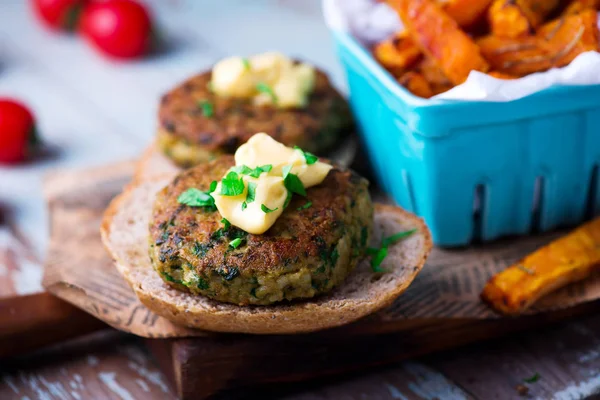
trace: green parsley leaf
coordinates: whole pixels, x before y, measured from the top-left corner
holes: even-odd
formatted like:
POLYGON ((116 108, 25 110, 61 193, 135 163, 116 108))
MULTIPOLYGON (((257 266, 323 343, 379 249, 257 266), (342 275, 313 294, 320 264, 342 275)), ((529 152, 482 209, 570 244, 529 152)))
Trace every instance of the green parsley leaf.
POLYGON ((257 178, 263 173, 267 173, 271 171, 272 169, 272 165, 270 164, 266 164, 268 165, 259 166, 253 169, 252 169, 245 165, 237 166, 232 168, 232 172, 233 171, 239 174, 248 175, 252 177, 257 178))
POLYGON ((245 200, 242 204, 241 209, 242 207, 242 211, 244 211, 247 207, 247 203, 245 200))
POLYGON ((278 208, 272 209, 270 209, 263 204, 261 204, 261 209, 264 213, 268 213, 267 214, 275 211, 279 209, 278 208))
POLYGON ((284 203, 284 208, 287 208, 291 201, 293 195, 292 192, 288 191, 287 192, 286 199, 284 203))
POLYGON ((367 248, 366 252, 368 256, 369 255, 375 255, 379 252, 379 248, 367 248))
POLYGON ((268 165, 259 166, 252 170, 247 174, 252 177, 257 178, 263 173, 267 173, 271 171, 272 169, 272 164, 266 164, 268 165))
POLYGON ((248 182, 248 187, 246 201, 244 202, 251 203, 255 201, 256 194, 256 190, 257 184, 253 182, 248 182))
POLYGON ((237 196, 242 194, 245 187, 243 179, 234 171, 230 171, 227 175, 221 182, 221 195, 228 196, 237 196))
POLYGON ((254 170, 250 169, 247 165, 242 165, 240 166, 236 166, 232 168, 232 171, 237 172, 235 173, 247 175, 254 170))
POLYGON ((251 70, 251 65, 250 61, 246 58, 242 58, 242 62, 245 69, 247 70, 251 70))
POLYGON ((198 105, 202 110, 203 117, 210 118, 214 116, 214 107, 212 103, 206 100, 202 100, 198 102, 198 105))
POLYGON ((535 374, 530 377, 524 379, 524 382, 529 383, 534 383, 538 381, 541 377, 539 373, 536 372, 535 374))
POLYGON ((214 207, 215 205, 213 197, 208 193, 200 190, 196 188, 189 188, 184 192, 179 195, 177 201, 181 204, 187 205, 193 207, 214 207))
POLYGON ((302 206, 297 208, 298 211, 307 209, 311 207, 313 202, 309 201, 302 206))
POLYGON ((380 267, 383 260, 387 257, 388 253, 388 249, 387 247, 383 247, 383 248, 378 249, 377 254, 373 255, 371 261, 371 265, 373 272, 379 273, 386 272, 386 270, 380 267))
POLYGON ((400 240, 410 236, 418 230, 416 228, 407 231, 399 232, 383 239, 382 243, 382 247, 388 247, 393 244, 400 240))
POLYGON ((256 86, 256 90, 260 92, 260 93, 264 93, 270 96, 273 103, 273 104, 277 104, 278 100, 276 95, 272 88, 267 84, 263 82, 259 82, 256 86))
POLYGON ((207 193, 211 193, 215 191, 218 183, 216 182, 218 181, 212 181, 209 187, 209 192, 207 193))
POLYGON ((306 196, 306 191, 303 184, 297 175, 290 173, 292 166, 288 165, 282 168, 285 188, 289 191, 298 194, 302 196, 306 196))
POLYGON ((219 222, 223 223, 225 231, 226 230, 228 230, 230 228, 231 224, 226 218, 221 218, 223 219, 219 222))
POLYGON ((235 239, 229 242, 229 246, 235 249, 242 243, 242 239, 240 238, 235 238, 235 239))
POLYGON ((312 154, 313 153, 306 152, 299 147, 298 146, 294 146, 294 149, 299 150, 303 155, 306 161, 307 165, 311 165, 317 162, 318 161, 318 157, 312 154))

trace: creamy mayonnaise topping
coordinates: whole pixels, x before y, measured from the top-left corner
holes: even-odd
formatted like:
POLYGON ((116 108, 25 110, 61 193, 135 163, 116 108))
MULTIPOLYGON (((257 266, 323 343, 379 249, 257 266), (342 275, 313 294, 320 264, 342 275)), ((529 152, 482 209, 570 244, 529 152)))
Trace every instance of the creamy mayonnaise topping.
POLYGON ((308 97, 314 88, 315 80, 315 71, 313 67, 305 63, 295 64, 293 60, 280 53, 270 52, 248 58, 236 57, 225 58, 217 63, 212 69, 212 90, 218 95, 226 97, 251 98, 256 105, 271 105, 281 108, 290 108, 305 107, 308 102, 308 97))
MULTIPOLYGON (((313 156, 298 149, 293 149, 285 146, 264 133, 257 133, 245 144, 239 147, 235 154, 236 166, 229 170, 224 179, 218 183, 216 190, 212 194, 216 206, 221 215, 234 225, 252 234, 262 234, 268 230, 282 213, 288 199, 292 194, 290 188, 294 187, 292 182, 296 179, 292 176, 284 180, 284 174, 295 175, 303 187, 307 188, 321 184, 333 166, 319 161, 313 156), (236 186, 235 195, 231 195, 231 186, 236 186), (241 186, 239 180, 243 181, 243 191, 239 193, 241 186), (238 181, 228 178, 237 178, 231 172, 236 172, 238 181)), ((295 187, 299 186, 297 179, 295 187)))

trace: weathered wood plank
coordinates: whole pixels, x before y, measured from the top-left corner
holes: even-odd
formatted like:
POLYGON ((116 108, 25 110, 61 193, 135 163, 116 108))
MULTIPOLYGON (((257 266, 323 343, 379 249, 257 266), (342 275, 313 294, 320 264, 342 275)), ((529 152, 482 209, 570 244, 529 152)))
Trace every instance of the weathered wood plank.
POLYGON ((175 398, 162 375, 156 368, 142 347, 128 336, 113 331, 96 335, 91 338, 56 347, 36 355, 2 363, 0 370, 0 398, 5 399, 77 400, 88 399, 108 399, 123 400, 146 399, 150 400, 157 399, 171 400, 175 398))

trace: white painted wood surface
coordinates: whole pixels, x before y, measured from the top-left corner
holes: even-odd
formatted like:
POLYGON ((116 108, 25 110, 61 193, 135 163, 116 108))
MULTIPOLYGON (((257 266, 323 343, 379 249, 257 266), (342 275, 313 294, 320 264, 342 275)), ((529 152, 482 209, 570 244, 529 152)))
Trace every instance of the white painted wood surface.
MULTIPOLYGON (((344 80, 334 54, 329 34, 322 20, 319 0, 148 0, 166 47, 162 54, 144 60, 131 62, 114 62, 101 57, 75 36, 50 32, 36 21, 25 0, 1 0, 0 5, 0 97, 11 96, 21 100, 30 106, 37 117, 40 133, 50 153, 46 158, 16 167, 0 167, 0 203, 10 209, 10 216, 26 238, 30 241, 38 259, 43 259, 48 237, 47 216, 41 192, 41 183, 44 173, 52 168, 91 166, 134 157, 149 143, 154 134, 156 109, 160 95, 183 79, 208 67, 217 60, 227 55, 246 55, 269 50, 279 50, 308 60, 328 70, 339 87, 344 87, 344 80)), ((33 271, 29 285, 19 288, 21 294, 39 290, 39 270, 33 271)), ((8 242, 0 237, 0 248, 8 246, 8 242)))

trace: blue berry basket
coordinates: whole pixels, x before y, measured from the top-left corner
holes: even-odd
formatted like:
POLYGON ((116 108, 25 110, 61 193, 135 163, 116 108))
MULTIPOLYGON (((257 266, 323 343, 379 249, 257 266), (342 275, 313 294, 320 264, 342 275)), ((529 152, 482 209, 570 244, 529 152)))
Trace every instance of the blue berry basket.
POLYGON ((347 75, 351 104, 380 185, 404 208, 423 217, 431 230, 435 243, 442 246, 466 245, 476 240, 489 241, 505 235, 521 235, 579 223, 600 211, 599 179, 598 168, 600 161, 600 85, 574 86, 556 86, 518 100, 506 102, 427 100, 414 96, 398 84, 393 77, 376 62, 368 51, 347 33, 334 31, 333 35, 339 56, 347 75))

